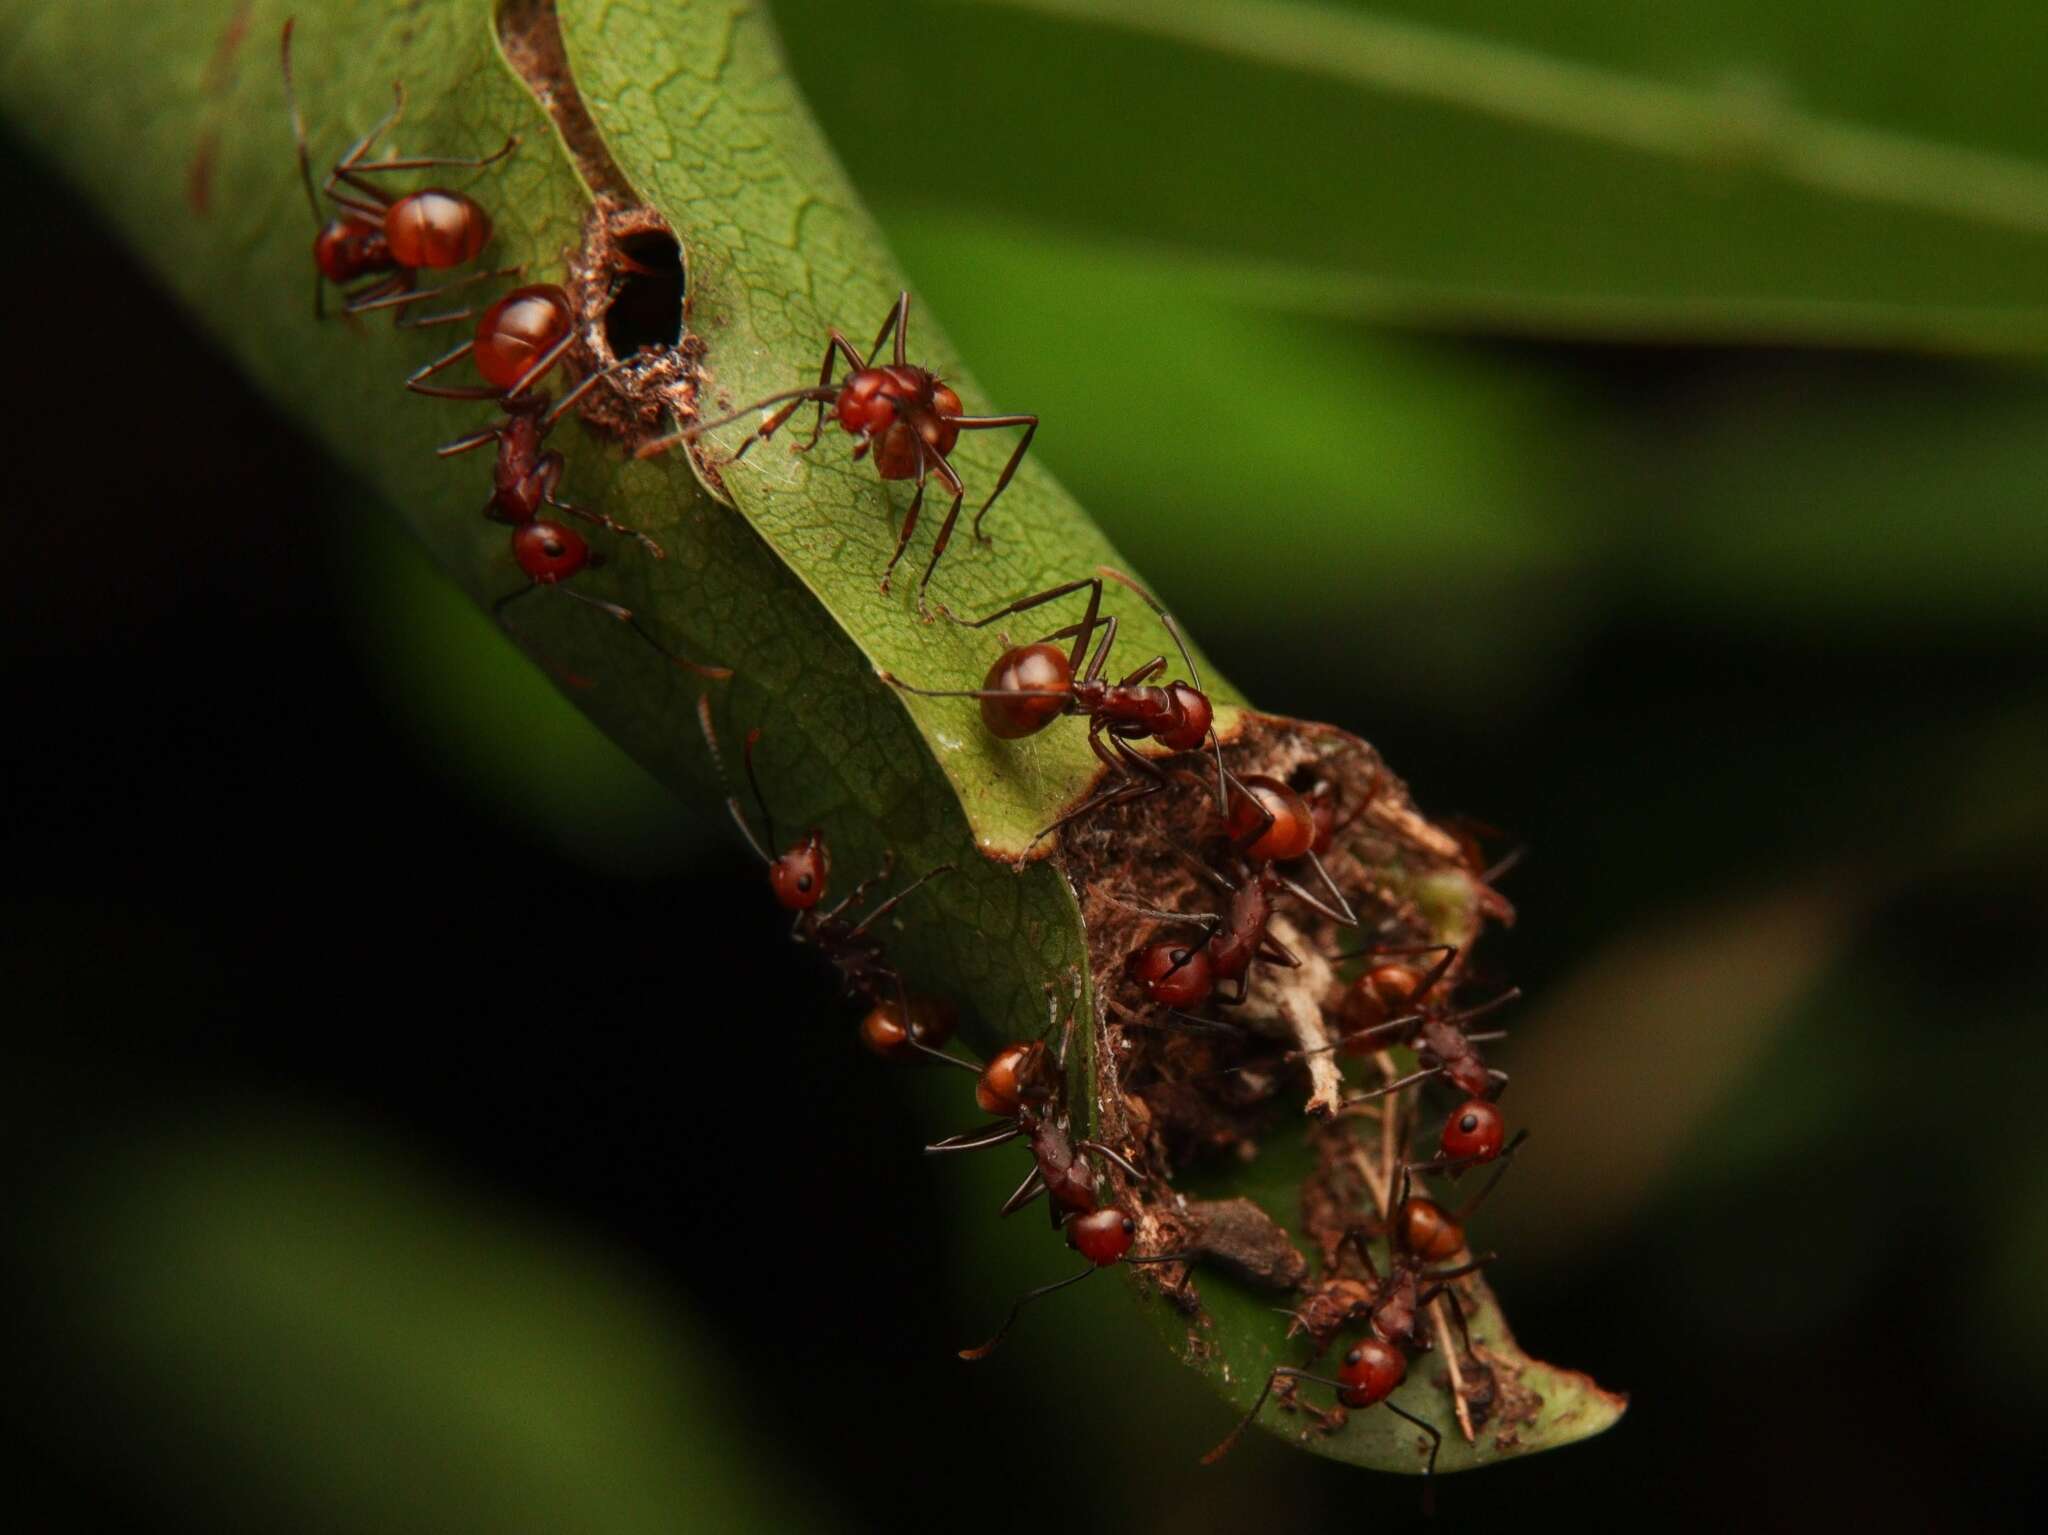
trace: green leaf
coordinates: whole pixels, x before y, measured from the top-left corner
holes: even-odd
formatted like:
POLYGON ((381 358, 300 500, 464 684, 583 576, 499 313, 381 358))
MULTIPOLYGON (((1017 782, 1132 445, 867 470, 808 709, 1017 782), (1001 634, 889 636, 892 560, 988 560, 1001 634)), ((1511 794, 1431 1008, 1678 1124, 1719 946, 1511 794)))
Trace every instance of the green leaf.
POLYGON ((52 1168, 58 1179, 32 1214, 31 1266, 50 1293, 65 1295, 64 1328, 80 1365, 120 1386, 92 1403, 95 1427, 158 1460, 155 1472, 208 1519, 230 1508, 273 1527, 405 1531, 560 1529, 674 1531, 679 1509, 705 1528, 822 1528, 769 1447, 751 1442, 736 1427, 715 1350, 677 1321, 674 1300, 622 1263, 532 1219, 497 1210, 416 1158, 323 1125, 278 1122, 226 1105, 203 1128, 129 1123, 120 1135, 52 1168))
MULTIPOLYGON (((655 561, 623 540, 577 589, 624 605, 669 646, 734 669, 729 683, 686 675, 596 609, 544 594, 512 609, 520 642, 597 725, 661 781, 709 808, 715 779, 695 719, 704 698, 729 741, 758 726, 763 780, 781 823, 823 827, 844 887, 895 855, 901 875, 953 867, 901 909, 885 937, 916 985, 965 1000, 982 1044, 1040 1032, 1049 991, 1096 1015, 1132 944, 1099 903, 1120 888, 1159 901, 1165 875, 1122 856, 1107 817, 1056 847, 1037 834, 1093 784, 1100 769, 1078 725, 1013 744, 990 739, 970 702, 904 698, 875 673, 953 689, 977 684, 994 651, 990 636, 921 618, 914 593, 922 533, 892 594, 877 591, 901 500, 834 438, 806 455, 783 437, 736 463, 730 436, 642 462, 598 434, 561 429, 566 494, 660 540, 667 557, 655 561), (1084 924, 1077 890, 1097 906, 1084 924)), ((654 209, 687 250, 690 388, 667 403, 716 413, 815 377, 824 334, 837 324, 865 343, 903 283, 782 69, 773 34, 757 7, 567 0, 523 0, 419 8, 394 0, 297 4, 299 93, 322 160, 370 127, 402 78, 411 110, 385 143, 408 154, 485 155, 516 129, 524 147, 472 180, 498 219, 490 260, 575 283, 594 350, 617 271, 606 244, 624 205, 654 209)), ((434 446, 491 414, 406 395, 398 380, 449 345, 449 334, 316 322, 307 311, 308 238, 273 48, 284 6, 216 0, 139 13, 110 55, 103 21, 76 7, 46 8, 0 21, 0 88, 9 106, 258 381, 404 518, 464 591, 486 604, 517 588, 501 528, 476 516, 488 479, 478 459, 437 459, 434 446), (69 83, 127 70, 83 111, 69 83)), ((962 535, 932 587, 937 600, 969 614, 1123 560, 1038 462, 1028 461, 990 520, 992 547, 962 535)), ((1369 824, 1341 849, 1395 931, 1469 945, 1480 928, 1478 892, 1457 844, 1421 819, 1387 777, 1369 824)), ((1547 1396, 1511 1442, 1449 1452, 1451 1465, 1567 1441, 1611 1422, 1620 1405, 1513 1355, 1476 1280, 1467 1291, 1509 1371, 1547 1396)), ((1227 1392, 1244 1395, 1251 1360, 1278 1354, 1278 1321, 1232 1302, 1219 1279, 1212 1319, 1225 1345, 1202 1362, 1227 1392)), ((1244 755, 1311 738, 1349 773, 1374 759, 1350 737, 1223 707, 1218 721, 1244 755)), ((1413 1450, 1375 1421, 1315 1445, 1359 1464, 1418 1470, 1413 1450)), ((923 309, 911 312, 915 355, 954 383, 971 411, 990 406, 923 309)), ((1157 618, 1120 587, 1121 667, 1171 645, 1157 618)), ((992 484, 1011 440, 968 433, 955 457, 970 487, 992 484)), ((1186 836, 1208 802, 1195 784, 1147 803, 1186 836)), ((1113 1129, 1128 1106, 1105 1078, 1093 1109, 1113 1129)), ((612 418, 650 403, 644 393, 611 401, 612 418)), ((1235 695, 1207 668, 1206 684, 1228 703, 1235 695)), ((1299 1116, 1278 1116, 1283 1148, 1299 1116)))
POLYGON ((2048 148, 2022 62, 2048 47, 2048 18, 1995 0, 1935 12, 1905 4, 1783 7, 1745 0, 1673 16, 1589 0, 1537 7, 1484 0, 1343 4, 1290 0, 905 0, 886 29, 855 7, 780 0, 796 60, 858 182, 892 220, 899 210, 977 208, 1149 248, 1179 277, 1250 303, 1415 325, 1610 337, 1701 337, 1979 350, 2039 350, 2048 333, 2048 148), (972 158, 968 175, 947 158, 955 145, 972 158))

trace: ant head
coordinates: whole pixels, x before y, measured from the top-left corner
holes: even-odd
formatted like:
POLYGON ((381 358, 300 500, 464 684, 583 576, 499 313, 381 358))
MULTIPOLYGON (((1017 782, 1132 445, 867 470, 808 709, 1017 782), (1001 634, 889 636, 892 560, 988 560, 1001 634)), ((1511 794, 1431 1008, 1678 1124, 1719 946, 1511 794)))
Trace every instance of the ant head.
POLYGON ((1501 1154, 1505 1139, 1505 1121, 1497 1107, 1486 1099, 1474 1097, 1459 1106, 1446 1122, 1440 1138, 1440 1147, 1446 1157, 1463 1162, 1484 1162, 1493 1160, 1501 1154))
POLYGON ((975 1089, 977 1103, 984 1112, 1001 1117, 1016 1117, 1027 1102, 1041 1100, 1050 1095, 1050 1086, 1045 1080, 1045 1063, 1049 1055, 1043 1042, 1009 1044, 994 1055, 980 1074, 975 1089))
POLYGON ((1097 1267, 1111 1266, 1121 1260, 1131 1248, 1135 1233, 1135 1222, 1131 1216, 1117 1206, 1108 1206, 1074 1216, 1067 1226, 1067 1240, 1070 1246, 1097 1267))
POLYGON ((1186 683, 1175 681, 1168 686, 1167 692, 1180 722, 1168 729, 1155 732, 1155 739, 1172 751, 1182 752, 1199 750, 1207 740, 1213 718, 1213 708, 1206 694, 1186 683))
POLYGON ((511 549, 516 562, 532 582, 552 585, 575 575, 590 562, 587 542, 576 533, 554 522, 536 519, 515 529, 511 538, 511 549))
POLYGON ((328 221, 317 232, 313 248, 316 264, 323 277, 336 284, 348 283, 379 264, 384 255, 382 227, 354 215, 328 221))
POLYGON ((1405 1379, 1406 1359, 1400 1350, 1378 1338, 1368 1337, 1355 1344, 1346 1352, 1336 1375, 1340 1384, 1339 1400, 1347 1407, 1361 1408, 1373 1405, 1387 1398, 1405 1379))
POLYGON ((1169 940, 1153 943, 1133 953, 1127 962, 1127 973, 1143 988, 1150 1002, 1181 1011, 1198 1007, 1209 998, 1214 986, 1213 967, 1205 944, 1169 940))
POLYGON ((1399 1206, 1394 1219, 1394 1235, 1398 1248, 1427 1263, 1447 1260, 1463 1249, 1465 1238, 1462 1224, 1440 1205, 1425 1196, 1411 1196, 1399 1206))
POLYGON ((870 368, 854 373, 842 387, 835 405, 836 420, 847 433, 862 437, 879 436, 895 423, 900 386, 886 368, 870 368))
POLYGON ((1073 674, 1066 655, 1057 645, 1038 643, 1006 650, 990 668, 983 685, 984 691, 1005 696, 985 696, 979 701, 985 725, 992 734, 1003 739, 1018 739, 1036 733, 1063 713, 1073 693, 1073 674))
POLYGON ((520 382, 534 364, 569 334, 573 324, 573 311, 564 289, 550 283, 517 288, 489 306, 476 327, 473 356, 479 373, 494 387, 507 391, 520 382))
POLYGON ((957 1024, 957 1011, 950 1002, 940 998, 918 996, 910 999, 907 1027, 902 1006, 894 1000, 881 1002, 867 1014, 860 1026, 862 1041, 871 1052, 886 1059, 906 1060, 922 1053, 913 1047, 912 1041, 929 1049, 938 1049, 950 1039, 957 1024))
POLYGON ((447 269, 473 260, 489 242, 493 231, 491 218, 481 205, 463 194, 430 187, 402 197, 385 212, 384 229, 393 256, 401 265, 417 269, 447 269))
POLYGON ((1226 816, 1226 831, 1234 847, 1257 862, 1285 862, 1308 853, 1315 838, 1315 819, 1304 797, 1284 783, 1265 775, 1255 775, 1235 781, 1226 816))
POLYGON ((825 896, 829 871, 829 852, 821 832, 812 828, 793 846, 769 864, 769 879, 776 899, 787 910, 802 911, 815 907, 825 896))

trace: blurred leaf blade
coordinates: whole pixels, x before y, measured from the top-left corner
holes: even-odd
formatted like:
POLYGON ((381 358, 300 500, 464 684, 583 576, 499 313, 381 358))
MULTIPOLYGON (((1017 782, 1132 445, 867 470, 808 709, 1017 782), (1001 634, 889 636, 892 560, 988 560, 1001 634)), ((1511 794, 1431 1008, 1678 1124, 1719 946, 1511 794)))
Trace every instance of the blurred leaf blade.
POLYGON ((795 1475, 748 1438, 669 1300, 614 1260, 584 1251, 564 1233, 495 1211, 411 1158, 323 1127, 235 1115, 203 1133, 161 1127, 102 1146, 36 1250, 72 1306, 66 1322, 83 1357, 124 1384, 111 1410, 156 1447, 159 1476, 217 1515, 224 1488, 204 1485, 202 1467, 228 1463, 245 1469, 230 1505, 244 1513, 267 1508, 280 1526, 398 1531, 821 1527, 824 1518, 795 1475))
POLYGON ((1395 320, 1554 333, 1893 344, 1973 351, 2031 346, 2043 335, 2048 145, 1978 136, 1960 103, 1910 119, 1880 91, 1824 93, 1830 72, 1867 64, 1850 49, 1818 45, 1851 34, 1875 53, 1903 32, 1802 22, 1792 44, 1768 49, 1732 23, 1714 40, 1712 73, 1615 7, 1572 9, 1573 27, 1528 25, 1515 7, 1476 3, 1426 25, 1369 9, 1284 2, 1106 5, 1090 0, 914 0, 901 27, 880 30, 811 0, 783 0, 800 70, 841 71, 871 83, 858 103, 827 100, 827 120, 861 184, 883 208, 933 200, 924 161, 898 152, 945 122, 947 149, 972 159, 977 174, 944 180, 955 201, 1284 274, 1277 291, 1334 293, 1341 274, 1362 280, 1341 302, 1395 320), (1060 77, 1068 112, 1036 112, 1021 81, 1060 77), (1215 217, 1218 188, 1229 188, 1233 217, 1215 217))

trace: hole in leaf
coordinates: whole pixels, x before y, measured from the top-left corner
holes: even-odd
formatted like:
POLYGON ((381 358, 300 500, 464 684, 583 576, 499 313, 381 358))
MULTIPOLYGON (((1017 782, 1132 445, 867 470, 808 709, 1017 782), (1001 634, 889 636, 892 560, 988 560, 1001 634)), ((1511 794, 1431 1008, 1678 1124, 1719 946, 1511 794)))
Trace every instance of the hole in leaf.
POLYGON ((606 341, 614 358, 627 358, 644 346, 664 349, 677 345, 682 338, 685 278, 681 247, 673 235, 660 229, 629 234, 618 241, 619 273, 603 322, 606 341))

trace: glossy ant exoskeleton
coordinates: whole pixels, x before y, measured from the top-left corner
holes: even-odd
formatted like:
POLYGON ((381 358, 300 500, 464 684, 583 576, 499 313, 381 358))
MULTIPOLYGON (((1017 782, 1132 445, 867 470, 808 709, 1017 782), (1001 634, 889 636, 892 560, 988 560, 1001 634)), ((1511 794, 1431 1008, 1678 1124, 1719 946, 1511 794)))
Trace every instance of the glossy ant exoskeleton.
POLYGON ((1381 1404, 1428 1435, 1430 1448, 1425 1468, 1425 1504, 1443 1437, 1441 1429, 1389 1399, 1406 1378, 1409 1355, 1429 1351, 1433 1345, 1422 1320, 1439 1296, 1446 1301, 1467 1354, 1473 1352, 1464 1312, 1452 1282, 1481 1270, 1496 1258, 1489 1252, 1448 1267, 1431 1268, 1465 1249, 1464 1223, 1498 1186, 1506 1166, 1454 1214, 1432 1199, 1412 1193, 1414 1167, 1404 1168, 1401 1190, 1386 1229, 1389 1251, 1386 1273, 1382 1276, 1369 1253, 1367 1228, 1351 1227, 1338 1242, 1338 1253, 1351 1246, 1366 1274, 1363 1281, 1335 1274, 1293 1314, 1296 1328, 1309 1337, 1318 1355, 1342 1329, 1363 1321, 1369 1334, 1348 1348, 1333 1379, 1293 1365, 1274 1368, 1251 1408, 1224 1439, 1202 1457, 1202 1464, 1214 1464, 1231 1450, 1282 1380, 1332 1386, 1342 1407, 1355 1410, 1381 1404))
POLYGON ((492 613, 502 622, 505 608, 538 589, 552 588, 621 622, 670 662, 711 679, 730 678, 730 668, 697 663, 669 650, 640 625, 630 608, 576 591, 563 583, 597 561, 583 537, 540 513, 545 506, 638 541, 655 559, 665 557, 655 540, 601 513, 567 503, 556 495, 565 469, 561 453, 542 448, 546 437, 563 415, 604 376, 631 359, 624 359, 587 377, 552 404, 545 393, 521 392, 500 397, 504 418, 438 448, 439 457, 452 457, 495 443, 492 492, 481 513, 487 519, 512 526, 511 551, 529 583, 495 602, 492 613))
POLYGON ((324 282, 340 286, 368 276, 375 279, 343 297, 343 310, 350 315, 388 308, 401 311, 398 323, 424 327, 467 318, 467 310, 416 321, 404 320, 402 311, 419 300, 519 270, 515 267, 474 275, 434 290, 416 287, 420 270, 446 270, 466 264, 482 252, 494 231, 488 211, 467 195, 442 188, 425 188, 393 198, 365 177, 435 167, 479 169, 509 156, 521 141, 515 132, 496 153, 481 157, 412 157, 365 161, 371 146, 397 125, 406 107, 403 82, 395 82, 392 110, 337 161, 315 193, 310 153, 291 71, 294 18, 285 21, 281 38, 281 62, 300 175, 318 232, 314 243, 316 316, 324 314, 324 282), (320 200, 323 194, 340 212, 335 218, 324 217, 320 200))
POLYGON ((959 396, 931 371, 906 361, 910 294, 902 292, 866 358, 838 328, 830 330, 817 385, 775 394, 719 418, 695 423, 639 450, 643 458, 689 441, 771 406, 780 406, 743 441, 731 460, 736 463, 757 442, 771 437, 808 401, 819 407, 811 435, 797 450, 809 451, 820 439, 828 403, 840 428, 856 438, 852 456, 858 460, 872 449, 876 471, 884 481, 914 480, 916 487, 880 585, 884 593, 918 523, 928 478, 935 475, 954 497, 918 586, 918 604, 922 612, 925 590, 948 544, 964 501, 964 484, 948 460, 961 432, 1022 426, 1023 435, 973 522, 974 536, 985 541, 980 524, 1013 477, 1034 436, 1039 418, 1029 415, 965 416, 959 396), (877 367, 875 359, 894 336, 893 363, 877 367), (832 382, 834 363, 843 359, 851 370, 841 382, 832 382))
MULTIPOLYGON (((881 939, 869 930, 929 880, 952 871, 952 864, 936 865, 853 922, 845 915, 891 875, 895 855, 886 852, 881 868, 830 908, 819 910, 828 888, 830 858, 823 832, 810 828, 780 856, 769 851, 775 841, 774 822, 754 766, 753 753, 762 732, 754 727, 743 740, 744 769, 762 818, 765 841, 756 835, 736 794, 727 792, 728 812, 749 846, 768 868, 770 887, 779 905, 794 915, 792 938, 816 949, 836 969, 845 997, 865 1001, 871 1009, 861 1024, 862 1041, 877 1054, 900 1060, 917 1054, 972 1071, 980 1069, 939 1049, 951 1035, 958 1018, 951 1005, 937 999, 910 997, 900 974, 887 962, 881 939)), ((707 695, 699 696, 697 707, 700 730, 722 777, 726 770, 707 695)))
MULTIPOLYGON (((1155 598, 1131 578, 1106 566, 1098 573, 1016 601, 976 621, 954 620, 964 627, 978 628, 1084 590, 1090 594, 1082 619, 1027 645, 1008 648, 994 661, 980 689, 952 690, 920 688, 882 671, 882 679, 904 691, 925 697, 977 699, 988 731, 1002 739, 1019 739, 1036 733, 1065 715, 1086 718, 1088 746, 1117 779, 1114 786, 1060 817, 1040 835, 1089 812, 1153 793, 1170 781, 1167 773, 1131 743, 1152 739, 1172 753, 1191 752, 1214 740, 1212 706, 1179 628, 1155 598), (1118 616, 1099 614, 1105 576, 1137 593, 1158 616, 1180 652, 1191 681, 1159 685, 1149 680, 1168 669, 1165 656, 1155 656, 1114 684, 1104 675, 1118 632, 1118 616), (1103 633, 1084 672, 1081 661, 1098 627, 1103 633), (1064 654, 1054 641, 1071 638, 1071 652, 1064 654)), ((1220 796, 1224 774, 1218 745, 1217 768, 1220 796)))
POLYGON ((474 336, 436 360, 423 365, 406 379, 406 388, 431 397, 454 399, 502 399, 521 395, 550 370, 574 340, 574 311, 566 291, 553 283, 519 287, 491 304, 479 319, 474 336), (466 356, 473 356, 478 373, 487 380, 489 387, 436 385, 426 382, 466 356))

